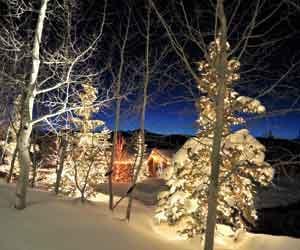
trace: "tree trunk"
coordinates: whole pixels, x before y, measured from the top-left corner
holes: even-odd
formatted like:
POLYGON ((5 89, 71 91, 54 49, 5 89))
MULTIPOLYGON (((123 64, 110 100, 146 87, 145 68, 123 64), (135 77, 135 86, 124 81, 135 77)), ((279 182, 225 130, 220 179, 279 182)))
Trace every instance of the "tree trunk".
POLYGON ((219 93, 217 99, 218 105, 217 103, 216 112, 217 110, 216 116, 217 118, 214 133, 212 150, 211 157, 211 168, 210 181, 208 195, 208 211, 206 227, 205 242, 205 250, 213 250, 214 240, 214 236, 216 221, 217 201, 218 195, 219 173, 220 166, 221 160, 220 153, 222 138, 222 134, 224 125, 224 121, 223 117, 224 113, 224 100, 225 86, 220 86, 219 93))
MULTIPOLYGON (((56 180, 55 185, 54 191, 56 195, 59 193, 60 184, 61 182, 61 178, 64 166, 64 162, 65 160, 68 141, 67 140, 67 124, 65 134, 61 134, 60 143, 59 154, 59 166, 57 170, 56 180)), ((64 54, 65 58, 69 58, 69 47, 68 47, 71 41, 70 35, 71 25, 71 17, 70 6, 69 6, 71 1, 69 0, 64 0, 64 12, 65 24, 64 28, 65 32, 64 41, 64 47, 65 45, 64 54)), ((67 77, 68 67, 64 67, 64 73, 67 77)))
POLYGON ((85 203, 86 198, 85 197, 84 192, 86 191, 81 191, 81 203, 85 203))
POLYGON ((140 130, 138 141, 139 139, 138 146, 138 152, 136 162, 136 170, 134 174, 134 176, 131 187, 131 191, 129 192, 128 193, 128 203, 126 213, 126 220, 128 221, 130 220, 132 205, 133 199, 131 194, 136 184, 139 173, 143 163, 144 153, 145 149, 144 144, 144 128, 141 128, 141 132, 140 130))
POLYGON ((59 151, 59 166, 57 172, 55 187, 55 194, 58 194, 59 192, 60 185, 62 173, 63 172, 65 157, 66 157, 67 141, 65 138, 62 137, 65 135, 62 135, 59 151))
POLYGON ((39 166, 38 167, 37 151, 36 152, 37 134, 35 133, 33 133, 32 139, 31 143, 30 148, 33 147, 32 164, 33 170, 32 168, 33 173, 32 174, 31 187, 33 188, 35 185, 37 175, 37 171, 39 166))
MULTIPOLYGON (((147 13, 147 32, 146 37, 145 58, 145 71, 144 75, 143 94, 143 99, 141 115, 140 122, 140 134, 138 140, 138 147, 137 166, 134 176, 132 186, 134 188, 136 184, 143 162, 145 147, 145 117, 147 102, 147 96, 149 80, 149 58, 150 36, 150 17, 151 11, 150 4, 149 2, 147 13)), ((128 222, 130 220, 132 204, 133 200, 131 193, 129 193, 129 197, 128 204, 126 212, 126 218, 128 222)))
POLYGON ((33 109, 36 90, 36 83, 39 71, 40 63, 40 47, 42 35, 48 0, 41 0, 41 5, 39 14, 35 30, 34 40, 32 52, 32 67, 29 81, 27 85, 24 90, 24 96, 22 104, 23 105, 21 113, 21 122, 18 141, 18 156, 20 168, 20 173, 17 184, 16 195, 15 208, 20 209, 24 209, 26 206, 26 197, 29 175, 29 171, 31 164, 30 156, 29 151, 29 142, 32 131, 32 115, 33 109))
POLYGON ((114 202, 113 192, 112 181, 113 171, 115 159, 115 155, 117 142, 118 134, 120 110, 120 107, 121 101, 119 97, 117 97, 116 109, 115 118, 115 122, 114 126, 115 126, 113 137, 113 141, 112 148, 111 157, 108 172, 108 183, 109 201, 109 208, 112 212, 113 208, 114 202))
POLYGON ((116 84, 115 96, 117 100, 116 101, 115 121, 114 128, 112 151, 110 163, 108 171, 108 180, 109 202, 109 209, 112 211, 114 207, 113 195, 112 180, 113 169, 115 160, 115 154, 118 136, 118 134, 120 119, 121 98, 120 94, 122 77, 124 64, 125 48, 127 43, 130 21, 131 11, 128 16, 128 21, 127 25, 124 39, 122 44, 120 56, 120 63, 116 84))
MULTIPOLYGON (((10 184, 13 173, 15 165, 15 161, 17 157, 18 149, 18 144, 17 146, 18 140, 20 127, 20 123, 19 126, 14 126, 14 123, 17 124, 21 122, 20 119, 20 107, 19 98, 22 98, 22 96, 18 96, 14 102, 14 120, 11 119, 10 123, 13 130, 13 136, 14 140, 16 143, 16 145, 13 152, 12 159, 10 165, 10 169, 8 174, 6 178, 6 182, 10 184)), ((14 65, 14 69, 15 68, 18 66, 14 65)))
POLYGON ((31 164, 31 161, 29 151, 29 145, 30 135, 32 131, 32 127, 29 125, 30 126, 26 127, 25 126, 21 128, 18 140, 18 158, 20 166, 20 173, 18 179, 16 191, 16 195, 15 208, 20 209, 24 209, 26 206, 26 199, 27 189, 29 178, 29 172, 31 164))
POLYGON ((216 221, 217 205, 218 192, 219 182, 219 176, 221 160, 220 152, 222 140, 222 135, 224 127, 224 102, 226 90, 226 82, 227 60, 227 53, 226 49, 227 37, 227 27, 226 18, 224 10, 223 0, 218 0, 217 5, 217 14, 220 24, 220 52, 215 66, 216 72, 219 76, 218 89, 215 112, 216 112, 216 122, 214 130, 212 150, 211 157, 211 171, 209 188, 208 193, 208 212, 206 226, 205 239, 204 250, 213 250, 214 246, 214 237, 216 221))
POLYGON ((11 164, 10 165, 10 169, 7 177, 6 180, 7 183, 10 183, 12 178, 13 173, 15 165, 15 161, 17 157, 18 151, 18 146, 17 143, 13 153, 12 158, 11 164))
POLYGON ((35 182, 37 174, 37 170, 38 166, 37 162, 36 155, 35 145, 33 143, 33 149, 32 164, 33 170, 32 168, 33 173, 32 174, 31 187, 33 188, 35 186, 35 182))
POLYGON ((2 150, 0 161, 1 165, 2 163, 2 162, 4 159, 5 154, 6 150, 6 147, 8 143, 10 131, 10 125, 9 125, 6 135, 4 144, 2 150))

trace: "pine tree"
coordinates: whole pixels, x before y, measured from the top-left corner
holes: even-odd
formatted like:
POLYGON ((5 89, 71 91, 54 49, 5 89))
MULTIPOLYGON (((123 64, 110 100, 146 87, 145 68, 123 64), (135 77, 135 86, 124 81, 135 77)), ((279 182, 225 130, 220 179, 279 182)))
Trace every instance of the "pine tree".
POLYGON ((61 186, 62 192, 73 196, 80 193, 81 199, 83 201, 90 196, 95 194, 93 187, 94 185, 105 181, 105 173, 107 173, 109 157, 108 153, 111 146, 109 141, 110 135, 110 131, 104 126, 104 122, 99 120, 92 120, 92 114, 97 111, 97 110, 94 104, 97 98, 97 91, 91 84, 87 83, 83 85, 83 90, 80 94, 79 97, 81 104, 81 108, 76 111, 77 117, 73 118, 73 122, 80 129, 80 133, 74 133, 73 136, 69 136, 70 140, 69 144, 71 145, 67 151, 67 155, 64 169, 62 175, 62 179, 61 186), (96 133, 95 129, 101 125, 102 129, 101 133, 96 133))
MULTIPOLYGON (((218 76, 215 71, 215 65, 217 56, 220 51, 220 42, 218 38, 209 45, 209 60, 199 62, 199 70, 201 74, 197 83, 202 95, 196 104, 200 112, 198 122, 200 129, 196 138, 190 139, 176 155, 167 175, 167 184, 170 189, 159 194, 159 202, 155 217, 158 223, 164 222, 177 227, 179 234, 186 237, 192 237, 197 234, 203 235, 205 231, 207 212, 208 187, 210 182, 211 156, 214 126, 216 121, 215 104, 217 89, 218 76)), ((231 132, 231 127, 245 122, 243 118, 236 114, 243 113, 265 113, 265 108, 259 101, 249 97, 241 96, 234 90, 233 85, 240 77, 238 73, 240 63, 235 59, 229 59, 227 67, 226 90, 224 104, 225 121, 222 140, 220 176, 219 183, 219 192, 217 214, 218 223, 224 223, 231 225, 234 229, 243 228, 249 223, 254 224, 256 217, 256 213, 254 205, 255 185, 266 185, 271 181, 273 174, 271 166, 264 161, 265 149, 255 138, 250 135, 248 130, 242 129, 234 133, 231 132)), ((231 48, 227 43, 227 51, 231 48)))

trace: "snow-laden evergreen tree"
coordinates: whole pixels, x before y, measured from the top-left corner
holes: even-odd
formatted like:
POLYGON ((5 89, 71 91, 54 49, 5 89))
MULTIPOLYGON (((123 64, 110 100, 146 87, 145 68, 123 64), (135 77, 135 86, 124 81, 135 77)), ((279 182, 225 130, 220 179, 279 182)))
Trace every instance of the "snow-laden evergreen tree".
POLYGON ((106 179, 105 174, 108 169, 108 164, 110 155, 108 155, 111 144, 109 141, 110 135, 110 131, 104 126, 104 122, 100 120, 92 120, 92 114, 97 111, 95 104, 97 97, 97 91, 91 84, 87 83, 83 85, 83 90, 79 96, 81 107, 75 112, 77 117, 73 118, 74 124, 80 129, 80 133, 74 133, 73 136, 69 136, 70 139, 68 153, 62 175, 62 181, 61 186, 62 192, 71 195, 76 195, 79 193, 82 200, 83 201, 90 196, 95 194, 93 187, 96 184, 105 182, 106 179), (95 128, 103 127, 102 128, 101 132, 95 132, 95 128))
MULTIPOLYGON (((207 212, 208 185, 210 180, 211 156, 214 125, 216 121, 215 106, 215 98, 217 94, 217 88, 218 76, 215 72, 214 64, 220 49, 219 39, 218 38, 209 45, 209 60, 199 62, 200 77, 197 83, 202 95, 196 103, 199 110, 199 117, 198 122, 200 129, 196 137, 187 141, 174 157, 172 166, 167 174, 167 183, 169 191, 161 192, 158 198, 159 202, 155 217, 158 223, 164 222, 176 227, 181 235, 185 237, 192 237, 197 234, 203 235, 205 231, 207 212)), ((268 185, 274 175, 271 166, 264 161, 265 155, 265 148, 255 138, 250 135, 248 130, 242 129, 234 133, 231 132, 231 127, 245 122, 243 118, 237 115, 241 113, 265 113, 265 108, 259 101, 249 97, 239 95, 234 89, 234 84, 240 77, 238 72, 240 65, 239 61, 235 59, 229 59, 227 67, 227 73, 225 107, 225 124, 223 132, 221 155, 217 219, 219 223, 231 225, 234 229, 243 228, 249 223, 253 224, 257 216, 254 205, 255 185, 268 185)), ((228 52, 230 49, 229 44, 227 44, 228 52)))

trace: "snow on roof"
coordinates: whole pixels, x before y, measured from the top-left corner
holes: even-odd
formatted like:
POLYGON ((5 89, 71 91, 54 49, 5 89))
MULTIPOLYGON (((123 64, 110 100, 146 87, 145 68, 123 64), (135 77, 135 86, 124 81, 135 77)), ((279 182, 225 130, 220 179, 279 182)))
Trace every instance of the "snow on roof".
POLYGON ((156 153, 158 154, 163 158, 168 161, 172 159, 173 156, 176 152, 176 150, 168 149, 161 149, 155 148, 151 150, 150 156, 152 153, 156 153))

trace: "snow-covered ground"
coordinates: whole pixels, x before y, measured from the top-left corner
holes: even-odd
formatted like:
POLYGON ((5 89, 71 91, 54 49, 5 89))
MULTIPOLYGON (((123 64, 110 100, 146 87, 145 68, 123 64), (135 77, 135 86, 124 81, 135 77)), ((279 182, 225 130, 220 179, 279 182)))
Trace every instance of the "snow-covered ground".
MULTIPOLYGON (((176 240, 176 235, 173 230, 165 226, 156 226, 152 221, 154 208, 145 206, 138 202, 134 202, 132 220, 129 224, 123 220, 125 212, 125 207, 126 201, 122 203, 113 214, 108 211, 106 201, 107 197, 102 194, 103 201, 94 203, 88 202, 83 205, 77 200, 73 200, 58 198, 51 193, 34 190, 30 191, 28 197, 29 203, 27 208, 22 211, 17 211, 13 208, 14 194, 14 185, 0 184, 0 250, 93 250, 95 249, 108 250, 201 250, 201 243, 199 239, 187 240, 176 240)), ((217 249, 228 250, 300 250, 300 239, 296 239, 285 237, 245 233, 241 233, 236 241, 230 237, 221 236, 221 232, 219 232, 217 238, 217 249)))
MULTIPOLYGON (((157 197, 159 193, 159 192, 168 190, 168 188, 165 183, 166 182, 162 179, 154 178, 149 178, 141 182, 137 183, 131 194, 133 198, 141 202, 146 205, 153 205, 157 204, 157 197)), ((117 195, 124 197, 131 186, 131 184, 127 183, 113 183, 113 192, 117 195)), ((100 193, 104 194, 108 194, 108 184, 106 183, 102 183, 104 184, 99 184, 94 187, 95 190, 100 193)))

